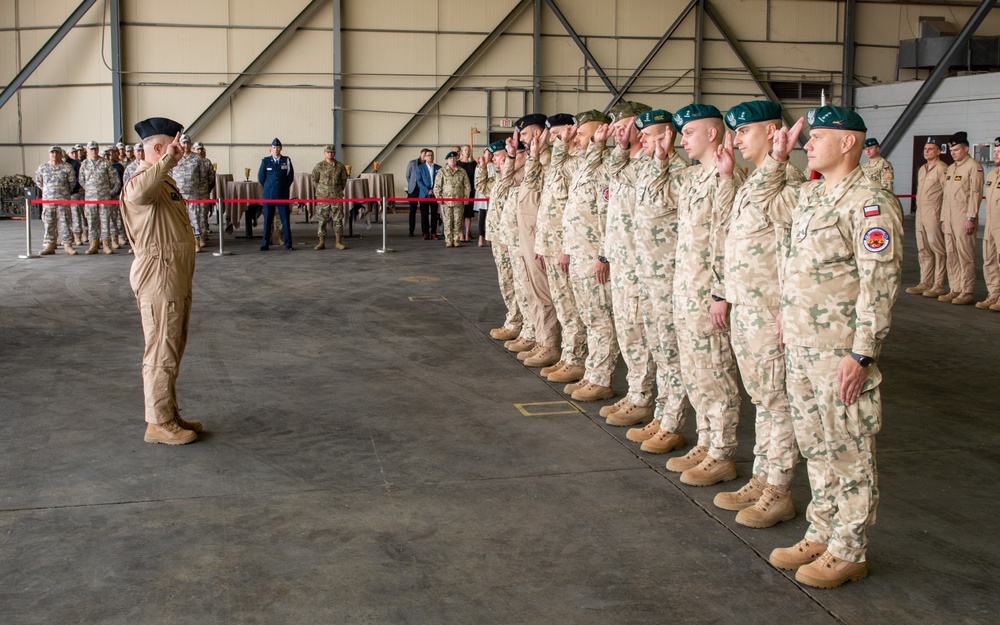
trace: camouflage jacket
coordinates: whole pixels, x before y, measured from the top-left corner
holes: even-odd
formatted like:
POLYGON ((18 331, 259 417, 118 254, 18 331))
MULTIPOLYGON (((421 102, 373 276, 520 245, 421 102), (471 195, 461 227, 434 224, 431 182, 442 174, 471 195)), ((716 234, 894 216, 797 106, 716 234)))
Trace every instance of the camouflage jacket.
POLYGON ((604 241, 603 254, 609 261, 612 276, 620 276, 632 283, 637 282, 634 234, 635 228, 634 216, 636 200, 636 189, 637 169, 645 166, 644 161, 648 159, 643 152, 639 152, 636 157, 630 157, 630 151, 617 146, 612 150, 608 163, 610 179, 606 229, 606 236, 604 241))
MULTIPOLYGON (((774 217, 774 195, 768 187, 764 173, 758 168, 746 180, 736 192, 730 215, 725 242, 725 298, 729 303, 777 308, 780 303, 780 289, 778 271, 778 258, 784 256, 787 243, 787 230, 782 223, 788 220, 774 217)), ((805 176, 793 164, 785 163, 786 182, 800 184, 805 182, 805 176)))
MULTIPOLYGON (((444 198, 467 198, 471 196, 470 182, 467 173, 460 167, 451 168, 448 164, 441 168, 435 178, 434 187, 434 193, 435 197, 444 198)), ((465 202, 442 202, 442 205, 453 208, 458 207, 463 209, 465 202)))
POLYGON ((341 162, 336 160, 332 163, 328 163, 325 159, 315 165, 311 173, 311 178, 315 188, 316 197, 321 199, 328 198, 339 199, 344 197, 347 175, 346 167, 341 162))
POLYGON ((569 193, 569 182, 580 164, 580 160, 570 150, 562 140, 557 138, 552 146, 549 170, 542 187, 540 204, 536 222, 535 252, 546 257, 558 257, 563 251, 563 216, 569 193))
POLYGON ((683 171, 688 165, 679 154, 673 153, 665 160, 650 158, 644 160, 637 172, 635 223, 635 253, 637 274, 641 281, 653 280, 673 282, 677 239, 677 221, 678 195, 683 171))
POLYGON ((604 144, 592 142, 586 151, 583 161, 571 180, 569 186, 569 193, 563 216, 563 252, 571 256, 571 268, 579 275, 589 274, 602 250, 604 244, 609 195, 610 176, 606 161, 607 149, 604 144))
POLYGON ((116 171, 108 160, 101 157, 95 159, 87 159, 81 165, 78 180, 85 193, 85 199, 92 200, 114 200, 121 190, 121 182, 116 171))
POLYGON ((175 181, 182 196, 187 200, 196 199, 207 199, 215 185, 215 176, 209 161, 194 152, 182 157, 171 171, 171 176, 175 181))
POLYGON ((824 349, 848 349, 858 354, 876 357, 890 326, 891 310, 899 291, 902 254, 902 209, 896 196, 868 178, 859 167, 829 190, 822 179, 801 184, 787 183, 783 164, 769 159, 761 166, 767 184, 780 188, 774 213, 779 219, 790 219, 790 244, 782 273, 781 306, 783 336, 786 344, 824 349))
POLYGON ((861 165, 863 172, 874 182, 891 192, 893 189, 893 166, 885 159, 879 155, 872 159, 861 165))
POLYGON ((34 181, 42 191, 42 199, 67 200, 71 199, 72 192, 77 183, 77 179, 74 168, 68 162, 62 162, 55 166, 47 162, 39 166, 34 175, 34 181))
POLYGON ((520 244, 518 218, 518 198, 525 174, 525 167, 515 168, 515 158, 508 158, 504 164, 499 177, 499 188, 506 192, 500 213, 499 232, 499 239, 503 244, 512 249, 520 249, 520 244))
POLYGON ((709 314, 713 296, 725 297, 724 274, 724 253, 725 231, 736 190, 746 178, 741 168, 736 167, 731 178, 720 177, 715 166, 707 167, 701 163, 684 169, 679 193, 678 216, 678 234, 674 288, 675 315, 688 319, 696 326, 698 332, 708 334, 722 332, 712 326, 709 314))
POLYGON ((123 176, 123 188, 128 181, 135 173, 141 161, 133 160, 131 164, 125 169, 123 176))

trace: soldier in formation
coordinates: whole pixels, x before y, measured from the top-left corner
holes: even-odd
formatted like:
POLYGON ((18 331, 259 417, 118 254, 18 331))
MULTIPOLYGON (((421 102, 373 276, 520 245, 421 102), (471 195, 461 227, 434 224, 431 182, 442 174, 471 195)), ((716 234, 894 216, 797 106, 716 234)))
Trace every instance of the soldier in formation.
MULTIPOLYGON (((73 166, 63 160, 62 149, 58 146, 52 146, 49 151, 49 161, 39 166, 34 175, 34 181, 41 190, 43 199, 52 200, 70 200, 73 190, 77 184, 77 178, 73 166)), ((38 254, 43 255, 50 255, 55 253, 57 238, 67 255, 77 255, 73 245, 71 206, 64 204, 43 204, 41 213, 44 231, 43 247, 38 254)))
MULTIPOLYGON (((438 171, 434 181, 434 196, 438 198, 465 198, 470 196, 470 182, 467 174, 458 164, 458 152, 452 150, 446 154, 446 165, 438 171)), ((464 206, 465 202, 445 201, 440 206, 446 247, 460 247, 460 241, 464 206)))
POLYGON ((207 243, 208 233, 207 204, 190 202, 190 200, 203 200, 208 199, 215 184, 215 174, 210 162, 192 150, 192 141, 188 135, 182 135, 179 141, 185 153, 172 169, 171 174, 182 196, 186 201, 186 208, 192 228, 194 232, 196 252, 200 252, 207 243))
POLYGON ((117 246, 119 233, 116 220, 114 207, 110 204, 96 202, 104 202, 116 200, 121 189, 121 179, 109 161, 99 155, 99 143, 92 141, 87 144, 87 160, 82 163, 79 174, 79 183, 83 189, 85 200, 95 202, 86 206, 86 219, 89 230, 89 247, 85 254, 97 254, 99 244, 104 254, 113 254, 112 240, 117 246))
MULTIPOLYGON (((327 145, 324 151, 324 160, 316 164, 311 172, 311 176, 317 197, 322 198, 340 199, 344 197, 346 181, 348 177, 345 165, 336 159, 336 148, 332 145, 327 145)), ((339 250, 347 249, 343 242, 343 232, 346 215, 346 203, 321 203, 317 205, 318 227, 317 233, 319 240, 314 249, 319 250, 325 249, 326 229, 328 223, 332 222, 335 239, 335 247, 339 250)))
POLYGON ((894 177, 892 164, 880 155, 880 143, 875 137, 869 137, 864 142, 864 154, 868 160, 862 166, 864 173, 874 182, 890 192, 893 190, 893 183, 894 177))

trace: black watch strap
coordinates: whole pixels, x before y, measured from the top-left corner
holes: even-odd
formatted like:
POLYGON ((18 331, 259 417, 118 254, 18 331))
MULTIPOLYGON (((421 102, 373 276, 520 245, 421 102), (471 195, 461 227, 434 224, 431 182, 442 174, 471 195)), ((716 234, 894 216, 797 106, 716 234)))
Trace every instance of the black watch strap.
POLYGON ((874 360, 872 357, 863 355, 857 354, 852 351, 851 350, 850 354, 853 359, 861 366, 866 368, 872 364, 873 364, 874 360))
POLYGON ((609 262, 607 258, 603 256, 599 256, 598 259, 598 261, 605 264, 609 264, 609 262))

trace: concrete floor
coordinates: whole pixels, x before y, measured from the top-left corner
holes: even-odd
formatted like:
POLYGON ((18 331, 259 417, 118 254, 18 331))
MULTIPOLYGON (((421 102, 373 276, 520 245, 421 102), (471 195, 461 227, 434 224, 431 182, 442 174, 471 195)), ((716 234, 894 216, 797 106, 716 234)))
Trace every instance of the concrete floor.
MULTIPOLYGON (((742 484, 749 472, 753 419, 746 401, 740 428, 739 482, 701 489, 684 486, 662 467, 666 457, 646 455, 596 415, 600 405, 574 406, 485 334, 502 319, 490 251, 473 246, 457 250, 405 236, 405 216, 390 216, 391 255, 377 255, 377 229, 363 230, 347 252, 313 252, 314 226, 294 224, 299 251, 258 252, 253 242, 232 241, 233 257, 198 256, 190 339, 178 387, 185 418, 204 421, 207 430, 195 444, 177 448, 143 443, 140 322, 128 284, 129 254, 22 259, 24 222, 0 221, 0 620, 5 625, 67 623, 163 624, 378 623, 474 624, 707 623, 996 623, 1000 612, 1000 544, 995 480, 1000 472, 997 366, 1000 314, 901 294, 883 356, 885 419, 878 441, 882 500, 871 536, 870 578, 829 592, 802 587, 766 562, 771 548, 796 543, 805 529, 804 515, 767 531, 744 528, 710 503, 715 492, 742 484)), ((794 484, 795 501, 803 512, 809 495, 803 467, 794 484)), ((916 283, 916 253, 908 238, 905 286, 916 283)), ((620 368, 614 386, 626 388, 620 368)))

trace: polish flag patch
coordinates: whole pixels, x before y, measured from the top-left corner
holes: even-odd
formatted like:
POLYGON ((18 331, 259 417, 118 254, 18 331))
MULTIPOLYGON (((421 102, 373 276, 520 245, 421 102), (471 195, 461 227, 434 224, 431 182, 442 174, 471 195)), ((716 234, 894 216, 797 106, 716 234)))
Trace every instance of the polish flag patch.
POLYGON ((867 217, 874 217, 880 215, 880 205, 868 205, 863 208, 864 216, 867 217))

